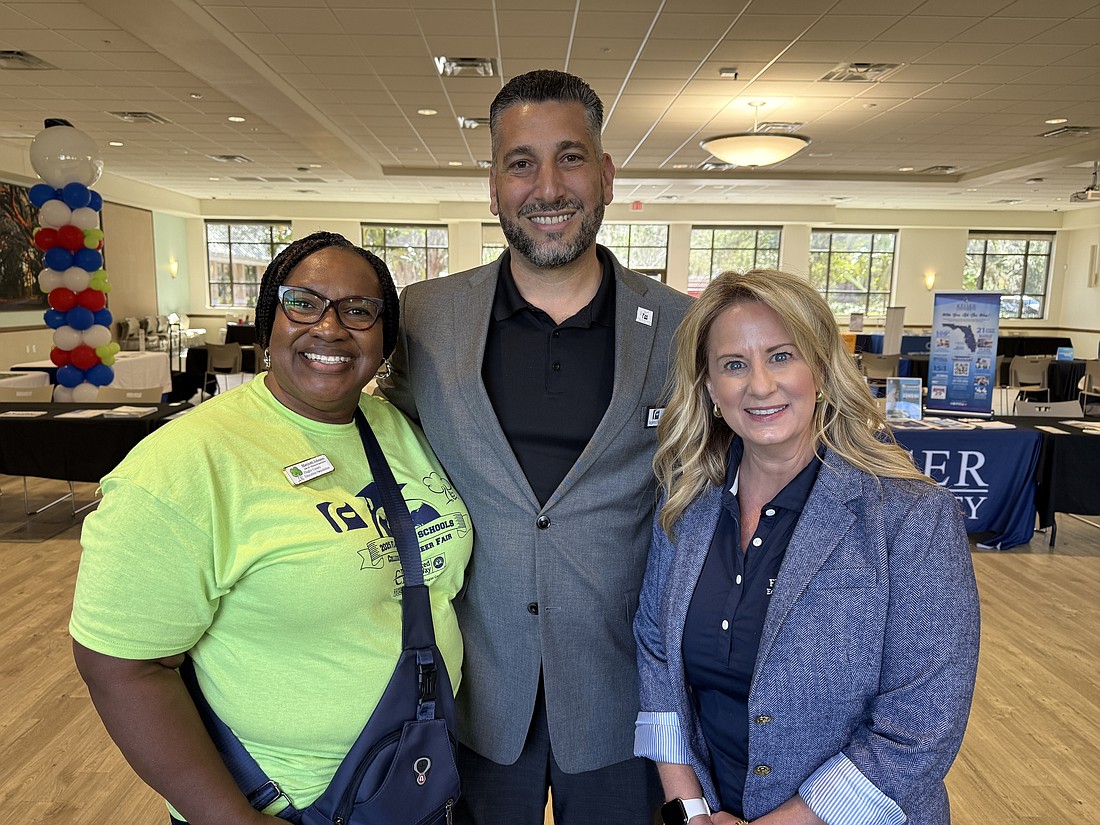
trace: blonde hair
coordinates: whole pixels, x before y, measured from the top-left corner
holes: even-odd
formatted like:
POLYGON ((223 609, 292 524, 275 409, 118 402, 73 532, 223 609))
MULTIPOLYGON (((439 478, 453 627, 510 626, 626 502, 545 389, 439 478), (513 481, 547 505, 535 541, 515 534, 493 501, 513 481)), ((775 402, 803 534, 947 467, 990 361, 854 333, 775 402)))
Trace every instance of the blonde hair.
POLYGON ((707 376, 709 332, 718 317, 732 306, 753 301, 774 310, 813 373, 822 400, 815 406, 813 421, 815 447, 823 445, 854 466, 877 477, 934 483, 917 470, 909 454, 896 444, 850 353, 844 348, 831 309, 816 289, 801 277, 777 270, 752 270, 744 273, 726 272, 716 277, 688 310, 676 333, 674 359, 669 378, 669 401, 660 420, 654 470, 666 497, 658 516, 660 526, 671 539, 674 524, 708 484, 720 485, 725 477, 729 445, 734 435, 725 421, 712 415, 713 404, 704 382, 707 376))

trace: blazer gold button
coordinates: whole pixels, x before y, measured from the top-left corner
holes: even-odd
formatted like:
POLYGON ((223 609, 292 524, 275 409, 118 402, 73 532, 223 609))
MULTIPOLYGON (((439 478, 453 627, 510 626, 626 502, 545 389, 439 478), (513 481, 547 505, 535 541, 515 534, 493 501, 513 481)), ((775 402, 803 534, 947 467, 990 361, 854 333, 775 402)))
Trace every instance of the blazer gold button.
POLYGON ((532 602, 527 605, 527 609, 530 614, 535 615, 539 615, 539 606, 537 602, 532 602))
POLYGON ((772 721, 772 717, 768 715, 760 715, 754 718, 755 724, 766 724, 772 721))
POLYGON ((770 766, 766 765, 759 765, 752 768, 755 775, 762 776, 766 776, 770 774, 771 770, 770 766))
POLYGON ((551 521, 549 517, 545 515, 541 515, 536 519, 536 524, 539 529, 546 529, 551 525, 551 521))

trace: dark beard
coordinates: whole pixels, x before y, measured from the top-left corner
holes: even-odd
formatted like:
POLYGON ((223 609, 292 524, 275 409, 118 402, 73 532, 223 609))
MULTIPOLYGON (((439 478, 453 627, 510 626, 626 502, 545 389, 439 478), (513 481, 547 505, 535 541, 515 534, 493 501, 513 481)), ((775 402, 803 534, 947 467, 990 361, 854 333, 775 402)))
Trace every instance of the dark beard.
MULTIPOLYGON (((543 269, 555 269, 575 261, 595 243, 604 215, 604 205, 601 199, 591 213, 582 213, 581 223, 572 241, 564 241, 553 235, 539 243, 524 231, 519 221, 513 222, 501 213, 499 217, 502 230, 512 249, 536 267, 543 269)), ((566 208, 582 209, 578 202, 569 202, 551 206, 539 204, 519 211, 519 216, 541 211, 554 211, 566 208)))

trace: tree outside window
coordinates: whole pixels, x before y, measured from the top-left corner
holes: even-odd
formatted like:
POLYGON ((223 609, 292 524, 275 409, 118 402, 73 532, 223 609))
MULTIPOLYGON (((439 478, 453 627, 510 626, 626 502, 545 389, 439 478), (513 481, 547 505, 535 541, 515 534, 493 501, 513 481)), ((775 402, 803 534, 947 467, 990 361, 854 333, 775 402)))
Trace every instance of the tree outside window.
POLYGON ((262 276, 272 259, 292 241, 291 223, 243 222, 206 221, 206 225, 209 295, 210 307, 255 307, 262 276))
POLYGON ((811 234, 810 261, 810 281, 825 297, 836 316, 848 316, 854 312, 863 313, 867 316, 884 316, 891 296, 896 244, 896 231, 814 230, 811 234))
POLYGON ((623 265, 630 269, 646 274, 664 282, 667 269, 668 225, 658 224, 638 224, 604 223, 598 233, 597 242, 609 249, 623 265))
POLYGON ((781 236, 781 229, 776 227, 712 226, 692 226, 690 241, 688 283, 688 294, 695 296, 700 294, 714 277, 726 271, 744 272, 753 269, 778 267, 781 236))
POLYGON ((989 233, 971 232, 968 241, 963 284, 966 290, 993 291, 1001 293, 999 314, 1001 318, 1042 318, 1044 314, 1045 294, 1048 281, 1054 235, 1050 233, 989 233))
POLYGON ((398 289, 418 281, 449 275, 449 244, 447 227, 435 225, 390 225, 362 224, 362 245, 383 259, 389 268, 398 289))

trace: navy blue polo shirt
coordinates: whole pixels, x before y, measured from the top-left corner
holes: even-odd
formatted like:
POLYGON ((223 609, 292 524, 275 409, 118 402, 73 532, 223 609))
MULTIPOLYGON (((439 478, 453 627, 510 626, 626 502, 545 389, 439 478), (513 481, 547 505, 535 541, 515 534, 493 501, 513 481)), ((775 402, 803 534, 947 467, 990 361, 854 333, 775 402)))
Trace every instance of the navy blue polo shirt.
POLYGON ((815 482, 821 462, 818 455, 762 509, 759 524, 746 552, 741 551, 741 522, 738 496, 733 492, 743 451, 743 442, 736 436, 730 447, 725 486, 718 523, 688 611, 682 646, 687 682, 692 691, 704 735, 710 750, 722 809, 741 815, 748 762, 748 698, 766 613, 785 552, 815 482))
POLYGON ((500 426, 540 504, 544 505, 578 459, 608 408, 614 384, 615 354, 615 279, 611 258, 601 247, 596 248, 602 271, 602 281, 590 303, 559 325, 544 311, 524 300, 511 273, 509 250, 502 256, 482 366, 482 379, 500 426))

